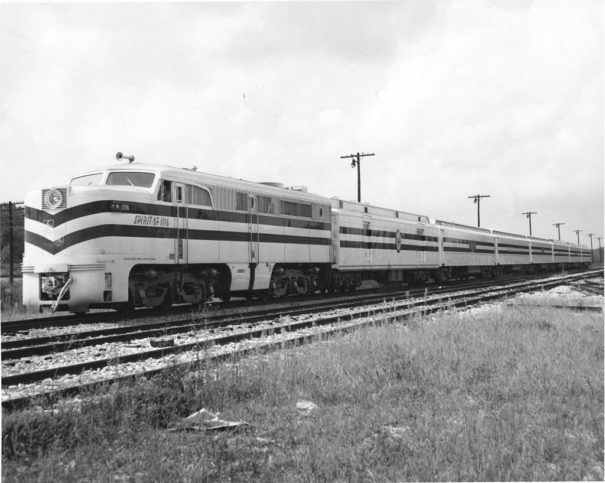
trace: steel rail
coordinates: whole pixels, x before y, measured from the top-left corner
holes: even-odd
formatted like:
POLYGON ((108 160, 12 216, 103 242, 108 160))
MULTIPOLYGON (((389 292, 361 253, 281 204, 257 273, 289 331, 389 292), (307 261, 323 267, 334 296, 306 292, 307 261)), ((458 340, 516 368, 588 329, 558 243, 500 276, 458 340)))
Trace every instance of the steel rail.
MULTIPOLYGON (((94 323, 122 321, 129 321, 156 316, 164 316, 182 313, 192 313, 192 306, 185 304, 171 307, 170 311, 158 308, 140 308, 130 313, 111 311, 90 313, 83 315, 72 314, 28 319, 1 321, 0 328, 0 334, 14 334, 28 329, 69 326, 94 323)), ((234 309, 262 304, 263 305, 273 305, 282 304, 286 301, 302 299, 296 296, 285 298, 277 298, 263 301, 257 300, 250 301, 244 300, 232 301, 228 303, 213 301, 206 304, 207 306, 234 309)), ((342 298, 355 297, 368 292, 377 292, 369 290, 357 290, 350 292, 341 292, 337 294, 314 294, 311 299, 323 299, 338 296, 342 298)), ((402 292, 402 287, 383 288, 381 292, 386 296, 394 292, 402 292)), ((454 286, 467 283, 459 280, 453 280, 439 285, 456 287, 454 286)), ((415 291, 437 286, 428 284, 426 287, 414 288, 404 288, 403 290, 415 291)), ((545 274, 539 274, 534 277, 541 277, 545 274)), ((506 277, 500 282, 507 282, 506 277)), ((570 274, 575 272, 568 270, 570 274)), ((483 283, 491 283, 490 280, 483 283)))
POLYGON ((509 295, 532 288, 546 288, 569 282, 569 278, 534 282, 526 282, 507 287, 496 289, 491 288, 481 289, 476 294, 461 293, 438 296, 431 299, 407 301, 383 309, 375 307, 356 312, 347 316, 340 315, 324 317, 310 321, 299 321, 286 323, 269 329, 265 327, 235 334, 231 334, 171 347, 167 347, 99 360, 89 361, 82 363, 2 377, 2 386, 6 386, 36 382, 51 378, 55 378, 68 374, 78 374, 87 370, 92 370, 120 363, 133 362, 191 350, 203 350, 216 345, 222 345, 260 337, 268 332, 275 333, 294 331, 313 326, 318 326, 340 322, 343 318, 358 319, 379 313, 406 310, 419 306, 426 307, 434 305, 439 310, 444 307, 450 307, 473 304, 509 295))
MULTIPOLYGON (((118 327, 43 337, 27 338, 3 342, 1 356, 2 360, 12 360, 21 358, 48 354, 107 343, 124 342, 133 340, 188 332, 197 329, 212 329, 234 324, 232 315, 213 314, 205 316, 203 320, 193 322, 189 319, 166 321, 122 327, 118 327)), ((292 308, 265 309, 240 315, 242 323, 255 323, 269 318, 288 315, 293 316, 305 313, 315 313, 323 311, 327 308, 346 308, 362 304, 377 303, 384 299, 384 294, 376 295, 372 294, 338 302, 331 301, 307 304, 292 308)), ((404 293, 390 293, 390 300, 400 300, 412 295, 412 290, 404 293)), ((474 289, 487 283, 485 282, 469 284, 463 288, 454 287, 454 292, 474 289)), ((425 295, 452 291, 451 287, 444 288, 440 287, 424 291, 425 295)), ((496 286, 500 287, 521 282, 517 281, 501 282, 496 286)), ((414 295, 422 295, 422 289, 413 290, 414 295)))

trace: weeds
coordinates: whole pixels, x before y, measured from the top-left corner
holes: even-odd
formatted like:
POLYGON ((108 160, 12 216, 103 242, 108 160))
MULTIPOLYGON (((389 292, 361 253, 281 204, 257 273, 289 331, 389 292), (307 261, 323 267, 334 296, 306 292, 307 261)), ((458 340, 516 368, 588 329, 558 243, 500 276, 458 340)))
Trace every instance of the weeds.
POLYGON ((127 387, 114 387, 83 404, 80 412, 68 411, 55 415, 26 412, 3 416, 3 475, 5 480, 88 479, 129 478, 142 481, 177 480, 299 481, 301 477, 314 480, 586 480, 603 478, 603 322, 601 316, 527 308, 480 316, 448 315, 413 322, 413 328, 398 326, 374 328, 306 347, 234 360, 219 366, 198 364, 195 371, 172 368, 155 378, 127 387), (253 425, 246 433, 169 433, 164 429, 181 417, 202 408, 228 413, 253 425), (296 399, 310 399, 320 407, 308 417, 295 412, 296 399))

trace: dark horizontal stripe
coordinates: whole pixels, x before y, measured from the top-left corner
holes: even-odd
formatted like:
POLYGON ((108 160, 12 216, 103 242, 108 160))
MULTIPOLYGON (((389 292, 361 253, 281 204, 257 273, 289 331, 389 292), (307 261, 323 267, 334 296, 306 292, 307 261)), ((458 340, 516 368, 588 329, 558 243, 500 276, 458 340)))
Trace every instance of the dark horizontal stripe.
MULTIPOLYGON (((63 238, 60 244, 32 232, 25 231, 24 237, 26 242, 34 245, 54 255, 71 246, 87 241, 104 237, 128 237, 151 238, 162 238, 175 239, 177 230, 173 228, 163 228, 143 226, 109 225, 99 225, 70 233, 63 238)), ((246 242, 251 241, 249 232, 236 232, 209 230, 187 230, 181 229, 181 234, 187 232, 182 239, 197 240, 224 241, 246 242)), ((258 242, 263 243, 304 244, 309 245, 330 246, 331 238, 296 236, 258 233, 258 242)))
MULTIPOLYGON (((358 241, 340 240, 340 248, 349 248, 372 249, 392 250, 396 250, 394 243, 386 243, 366 242, 358 241)), ((435 252, 439 251, 437 246, 416 245, 401 244, 400 249, 402 251, 422 251, 435 252)))
POLYGON ((529 255, 529 252, 527 251, 524 252, 514 251, 498 250, 498 253, 501 255, 507 254, 512 255, 529 255))
POLYGON ((450 243, 468 245, 484 246, 493 247, 494 243, 492 242, 480 241, 460 239, 448 237, 444 237, 443 240, 444 243, 450 243))
POLYGON ((498 246, 501 247, 509 248, 526 249, 528 250, 529 249, 529 245, 520 245, 514 244, 498 243, 498 246))
MULTIPOLYGON (((173 205, 167 205, 140 203, 125 201, 103 200, 75 206, 59 212, 54 215, 31 207, 25 207, 25 218, 43 223, 47 220, 53 220, 53 226, 57 227, 64 223, 86 216, 97 214, 140 214, 153 216, 176 217, 177 213, 177 207, 173 205), (112 209, 111 205, 116 203, 122 205, 128 205, 128 211, 119 211, 112 209)), ((198 208, 179 206, 178 214, 179 218, 198 219, 222 222, 251 223, 258 219, 258 223, 263 225, 322 230, 331 230, 331 223, 323 222, 309 219, 289 218, 279 215, 273 215, 242 212, 221 211, 210 208, 198 208)))
MULTIPOLYGON (((376 230, 369 230, 361 228, 341 226, 339 232, 343 234, 366 236, 371 237, 371 236, 376 237, 395 238, 397 232, 376 230)), ((401 239, 438 242, 439 238, 437 237, 400 232, 401 239)))
POLYGON ((469 253, 493 254, 495 253, 494 250, 477 249, 473 250, 469 247, 465 248, 461 247, 447 247, 447 246, 443 248, 445 252, 469 253))

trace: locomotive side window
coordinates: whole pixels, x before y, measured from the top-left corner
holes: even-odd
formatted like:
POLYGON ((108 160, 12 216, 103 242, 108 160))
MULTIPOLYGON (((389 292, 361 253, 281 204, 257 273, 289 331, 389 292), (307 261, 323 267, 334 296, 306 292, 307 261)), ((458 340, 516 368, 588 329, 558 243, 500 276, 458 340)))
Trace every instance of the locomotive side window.
POLYGON ((273 214, 274 212, 274 205, 272 201, 271 197, 265 196, 260 196, 260 194, 257 198, 258 202, 258 211, 261 213, 268 213, 273 214))
POLYGON ((170 202, 171 202, 172 199, 171 194, 171 182, 166 180, 161 180, 157 199, 161 201, 170 202))
POLYGON ((248 196, 244 193, 237 192, 236 195, 236 210, 243 211, 247 211, 248 209, 248 196))
POLYGON ((210 194, 207 190, 196 186, 188 185, 188 203, 190 204, 208 206, 212 206, 210 194))
POLYGON ((106 183, 108 185, 119 185, 126 186, 143 187, 147 188, 152 186, 155 176, 153 173, 141 172, 125 172, 120 171, 109 173, 106 183))
POLYGON ((177 186, 176 189, 176 201, 180 203, 181 201, 182 203, 184 198, 183 193, 183 186, 177 186))
POLYGON ((299 203, 282 200, 281 203, 281 214, 287 215, 304 217, 311 218, 312 216, 312 208, 310 204, 299 203))
POLYGON ((83 186, 100 185, 103 174, 101 173, 94 173, 96 174, 91 174, 83 176, 77 177, 71 180, 70 185, 73 186, 83 186))

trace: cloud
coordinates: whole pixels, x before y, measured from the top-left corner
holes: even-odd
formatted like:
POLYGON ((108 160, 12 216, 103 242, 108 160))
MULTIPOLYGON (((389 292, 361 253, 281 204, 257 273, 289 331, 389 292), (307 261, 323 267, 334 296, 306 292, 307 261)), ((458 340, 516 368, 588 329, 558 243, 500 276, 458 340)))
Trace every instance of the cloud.
MULTIPOLYGON (((339 156, 359 151, 377 153, 362 164, 362 194, 366 201, 471 224, 475 221, 474 205, 465 196, 485 190, 493 196, 485 202, 485 222, 509 231, 526 228, 518 209, 538 211, 547 228, 545 204, 561 213, 572 205, 590 223, 582 203, 602 209, 603 109, 603 9, 599 1, 563 2, 555 0, 530 2, 466 1, 250 3, 5 5, 0 23, 0 61, 12 75, 0 77, 0 155, 5 159, 27 158, 41 176, 28 176, 17 192, 66 179, 74 171, 111 163, 116 150, 134 154, 139 160, 191 167, 223 175, 307 185, 312 192, 352 199, 356 198, 356 172, 339 156)), ((7 174, 6 187, 12 189, 23 176, 17 171, 7 174)))
POLYGON ((375 64, 388 62, 398 55, 402 40, 413 41, 423 36, 439 18, 438 1, 417 1, 400 2, 359 2, 354 5, 346 2, 300 2, 269 4, 247 3, 243 8, 246 20, 242 23, 240 31, 225 45, 224 52, 233 62, 252 63, 265 61, 278 62, 295 57, 315 58, 324 57, 346 63, 355 62, 375 64))

